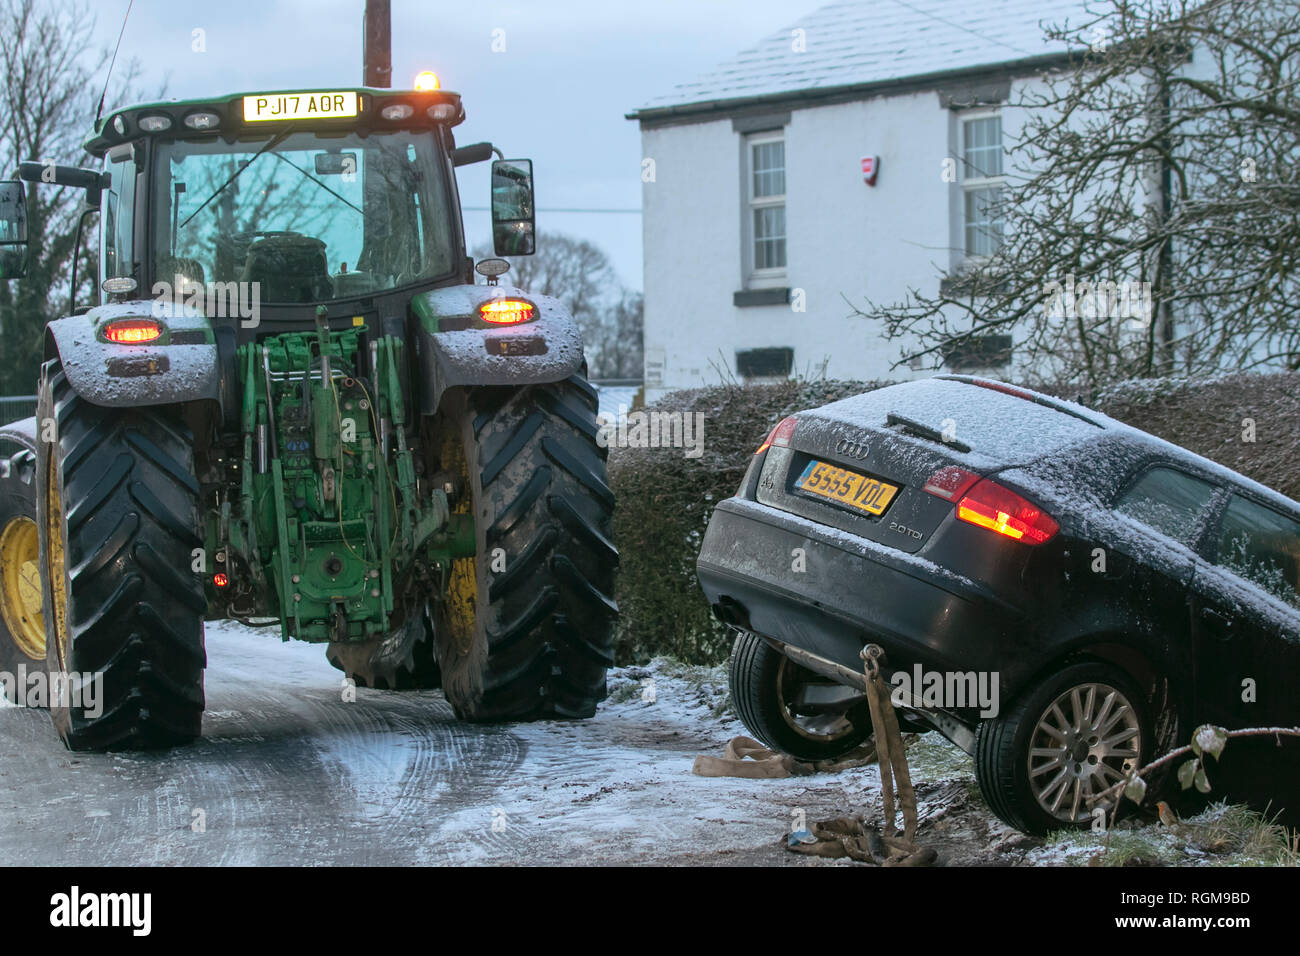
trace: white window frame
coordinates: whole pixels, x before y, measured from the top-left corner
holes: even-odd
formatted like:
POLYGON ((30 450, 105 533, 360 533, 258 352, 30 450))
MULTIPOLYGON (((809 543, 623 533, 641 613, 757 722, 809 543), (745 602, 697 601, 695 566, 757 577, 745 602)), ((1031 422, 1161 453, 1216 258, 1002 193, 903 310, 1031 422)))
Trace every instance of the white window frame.
POLYGON ((757 285, 786 277, 789 257, 788 215, 785 221, 786 227, 783 236, 785 243, 785 264, 778 267, 757 268, 757 238, 754 221, 756 209, 780 207, 785 210, 788 190, 788 157, 785 150, 785 137, 783 129, 752 134, 745 137, 745 160, 744 164, 745 194, 747 201, 745 225, 746 259, 749 279, 757 285), (755 147, 771 143, 781 143, 783 161, 782 172, 787 190, 779 195, 759 197, 755 195, 755 178, 754 155, 755 147))
MULTIPOLYGON (((971 175, 966 160, 966 141, 968 124, 975 121, 993 118, 998 119, 999 144, 1004 142, 1001 110, 996 108, 965 111, 958 114, 957 160, 960 171, 960 191, 958 217, 960 225, 959 238, 962 261, 969 263, 983 262, 989 257, 969 251, 967 243, 967 198, 970 193, 993 188, 1005 190, 1007 182, 1005 164, 1007 153, 1004 145, 1002 149, 1002 172, 995 176, 971 175)), ((1004 240, 1000 238, 998 244, 1004 240)))

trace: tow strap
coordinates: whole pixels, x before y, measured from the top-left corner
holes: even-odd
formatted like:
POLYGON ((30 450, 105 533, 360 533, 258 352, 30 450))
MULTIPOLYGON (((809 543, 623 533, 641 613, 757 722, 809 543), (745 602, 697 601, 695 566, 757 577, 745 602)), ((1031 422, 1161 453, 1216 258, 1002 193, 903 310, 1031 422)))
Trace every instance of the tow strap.
POLYGON ((886 656, 879 645, 869 644, 861 651, 874 738, 838 761, 802 762, 770 750, 750 738, 738 737, 729 742, 722 758, 698 756, 692 772, 704 776, 733 776, 755 778, 777 778, 820 772, 833 772, 879 761, 884 815, 882 829, 867 823, 861 815, 844 816, 812 824, 808 829, 789 833, 785 846, 793 852, 829 858, 847 858, 879 866, 927 866, 937 862, 936 850, 915 844, 918 822, 917 805, 897 716, 882 671, 886 656), (896 827, 896 812, 901 807, 903 822, 901 834, 896 827))
POLYGON ((809 830, 791 833, 787 839, 787 848, 794 852, 831 858, 848 857, 857 861, 884 866, 928 866, 937 861, 936 850, 916 845, 915 836, 918 824, 916 800, 896 713, 881 671, 886 657, 880 645, 868 644, 861 652, 867 684, 867 697, 879 760, 884 817, 881 831, 866 822, 862 816, 847 816, 813 824, 809 830), (897 801, 901 806, 903 821, 902 834, 896 831, 895 778, 897 782, 897 801))

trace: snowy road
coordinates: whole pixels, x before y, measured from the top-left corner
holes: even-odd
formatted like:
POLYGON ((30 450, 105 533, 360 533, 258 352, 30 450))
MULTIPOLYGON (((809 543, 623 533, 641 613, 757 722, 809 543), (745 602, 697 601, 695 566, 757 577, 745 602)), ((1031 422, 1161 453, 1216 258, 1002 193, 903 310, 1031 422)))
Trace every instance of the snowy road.
POLYGON ((360 690, 355 702, 344 702, 340 674, 327 665, 322 647, 280 643, 273 634, 225 624, 208 628, 207 710, 201 742, 163 754, 71 754, 62 747, 43 712, 0 707, 0 864, 307 865, 358 864, 700 862, 804 863, 779 847, 796 809, 812 818, 837 814, 877 792, 874 767, 844 775, 772 781, 721 780, 693 777, 689 771, 696 753, 716 753, 741 726, 714 713, 725 692, 716 674, 623 670, 611 675, 611 698, 592 721, 481 727, 459 723, 439 692, 397 693, 360 690))
MULTIPOLYGON (((207 709, 203 739, 188 747, 154 754, 71 754, 63 748, 44 713, 0 704, 0 865, 204 865, 615 864, 634 863, 838 866, 858 864, 799 856, 782 848, 790 825, 858 812, 878 822, 881 802, 877 767, 777 780, 695 777, 690 771, 696 754, 715 754, 743 728, 727 711, 724 669, 688 668, 665 662, 610 672, 610 696, 592 720, 478 727, 456 721, 440 692, 396 693, 359 690, 355 702, 345 702, 341 675, 327 664, 321 646, 281 642, 272 634, 223 623, 208 629, 207 709)), ((1009 830, 992 817, 977 796, 971 760, 936 734, 928 734, 908 750, 922 821, 918 840, 938 850, 940 865, 1046 865, 1087 862, 1101 838, 1037 841, 1009 830)), ((1163 861, 1198 864, 1215 860, 1170 831, 1157 833, 1145 852, 1163 861)))

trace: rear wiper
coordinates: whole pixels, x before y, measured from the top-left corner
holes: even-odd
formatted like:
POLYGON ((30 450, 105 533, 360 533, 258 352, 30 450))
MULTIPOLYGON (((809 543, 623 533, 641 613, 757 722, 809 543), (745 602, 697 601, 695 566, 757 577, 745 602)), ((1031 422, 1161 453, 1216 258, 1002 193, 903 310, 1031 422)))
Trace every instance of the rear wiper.
POLYGON ((886 426, 897 426, 912 434, 938 442, 963 453, 968 453, 972 450, 970 446, 955 439, 948 439, 939 431, 924 424, 904 417, 891 412, 887 414, 886 426))

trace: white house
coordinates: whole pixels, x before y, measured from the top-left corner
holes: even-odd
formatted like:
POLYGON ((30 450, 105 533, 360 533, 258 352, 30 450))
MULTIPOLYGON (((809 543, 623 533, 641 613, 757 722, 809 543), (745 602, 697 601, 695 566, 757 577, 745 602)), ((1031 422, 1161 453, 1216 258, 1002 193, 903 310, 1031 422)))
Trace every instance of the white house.
MULTIPOLYGON (((989 222, 983 206, 1002 181, 1003 143, 1013 138, 1022 119, 1005 104, 1067 58, 1064 46, 1046 44, 1040 23, 1078 19, 1081 3, 1050 0, 842 0, 819 9, 715 69, 628 114, 642 129, 646 387, 649 401, 669 390, 733 379, 751 381, 823 373, 832 378, 903 378, 925 373, 894 365, 901 353, 900 341, 886 341, 874 321, 851 315, 850 303, 899 301, 912 286, 930 293, 969 256, 978 256, 999 240, 1000 224, 989 222)), ((948 367, 1004 373, 1015 359, 1009 336, 989 336, 979 349, 947 358, 948 367)))

